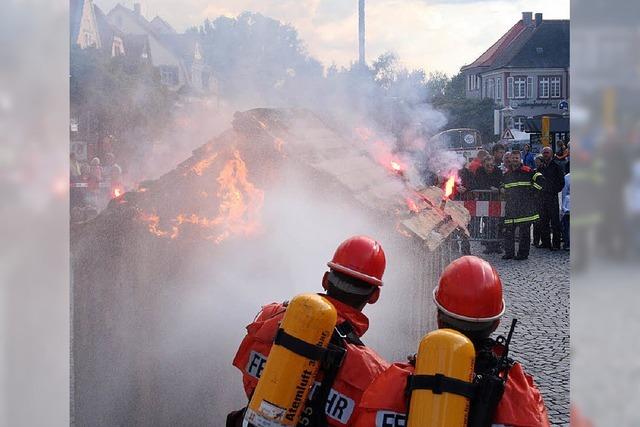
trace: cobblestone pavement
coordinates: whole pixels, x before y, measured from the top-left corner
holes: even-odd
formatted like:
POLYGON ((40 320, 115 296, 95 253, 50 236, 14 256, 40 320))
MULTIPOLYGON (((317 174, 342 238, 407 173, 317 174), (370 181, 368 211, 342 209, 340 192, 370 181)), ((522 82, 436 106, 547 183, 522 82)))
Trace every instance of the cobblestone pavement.
POLYGON ((472 246, 472 254, 478 255, 490 262, 496 267, 503 281, 506 306, 506 312, 498 332, 505 335, 513 317, 519 319, 511 344, 511 357, 520 362, 528 373, 532 375, 543 395, 552 425, 569 425, 570 355, 569 329, 570 287, 570 270, 569 253, 562 251, 552 252, 547 249, 531 248, 529 259, 524 261, 502 260, 500 255, 492 254, 488 255, 482 254, 482 246, 472 246))

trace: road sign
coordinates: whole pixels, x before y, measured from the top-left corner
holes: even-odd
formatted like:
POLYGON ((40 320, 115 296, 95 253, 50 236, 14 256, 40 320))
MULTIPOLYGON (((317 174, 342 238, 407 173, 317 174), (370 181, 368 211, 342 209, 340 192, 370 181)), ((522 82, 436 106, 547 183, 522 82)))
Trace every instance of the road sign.
POLYGON ((502 139, 514 140, 515 139, 513 134, 509 128, 506 128, 504 132, 503 131, 502 139))

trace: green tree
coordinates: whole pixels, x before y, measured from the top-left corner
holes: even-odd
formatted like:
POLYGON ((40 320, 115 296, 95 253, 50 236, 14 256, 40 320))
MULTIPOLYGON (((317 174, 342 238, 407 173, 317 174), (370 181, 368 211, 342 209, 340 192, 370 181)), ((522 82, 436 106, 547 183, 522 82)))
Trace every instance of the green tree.
POLYGON ((451 80, 445 73, 437 71, 430 73, 427 79, 425 84, 427 93, 427 98, 430 103, 436 98, 441 97, 445 95, 445 91, 451 80))
POLYGON ((110 135, 118 136, 131 131, 153 136, 161 132, 169 121, 174 98, 160 82, 158 73, 150 64, 123 56, 113 58, 103 51, 94 49, 83 49, 75 46, 71 48, 70 61, 70 102, 72 114, 78 114, 89 111, 95 119, 96 131, 99 135, 110 135))
POLYGON ((443 80, 440 74, 431 75, 426 85, 436 89, 431 92, 432 97, 431 101, 434 107, 444 112, 448 118, 447 128, 473 128, 480 131, 484 143, 492 142, 495 138, 493 134, 493 117, 496 106, 494 100, 489 98, 481 99, 467 99, 465 92, 465 77, 460 73, 448 80, 443 88, 443 80))
POLYGON ((323 67, 321 63, 309 56, 295 29, 276 20, 264 16, 258 13, 244 12, 235 18, 219 17, 211 22, 205 22, 201 34, 201 40, 206 61, 210 66, 219 83, 221 94, 225 98, 241 101, 245 99, 258 100, 273 104, 285 102, 290 98, 298 96, 297 91, 306 92, 305 88, 315 80, 316 86, 323 78, 323 67))

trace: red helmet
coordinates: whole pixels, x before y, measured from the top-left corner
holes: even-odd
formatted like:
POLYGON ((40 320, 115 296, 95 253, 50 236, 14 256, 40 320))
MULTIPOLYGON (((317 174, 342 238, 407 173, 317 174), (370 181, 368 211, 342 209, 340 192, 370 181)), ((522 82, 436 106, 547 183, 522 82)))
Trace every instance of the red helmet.
POLYGON ((386 260, 384 252, 381 246, 377 241, 365 236, 354 236, 341 243, 336 250, 332 260, 327 263, 328 267, 336 271, 363 281, 372 285, 379 286, 383 286, 382 278, 386 264, 386 260))
POLYGON ((505 304, 503 298, 501 280, 497 272, 486 260, 473 256, 463 256, 449 264, 442 273, 438 285, 433 292, 433 298, 439 310, 456 319, 472 322, 487 322, 499 319, 505 311, 505 304))

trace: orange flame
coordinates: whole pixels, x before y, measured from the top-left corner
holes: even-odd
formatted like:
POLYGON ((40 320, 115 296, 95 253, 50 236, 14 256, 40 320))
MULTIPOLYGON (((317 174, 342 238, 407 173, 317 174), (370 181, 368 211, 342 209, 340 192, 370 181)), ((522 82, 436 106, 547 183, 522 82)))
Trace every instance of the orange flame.
POLYGON ((215 153, 214 154, 198 162, 188 171, 183 174, 185 177, 190 171, 199 176, 203 176, 202 175, 207 168, 214 162, 218 155, 219 154, 215 153))
POLYGON ((249 235, 259 230, 260 222, 260 213, 264 200, 264 192, 253 185, 247 178, 247 168, 237 149, 234 153, 234 158, 226 163, 217 180, 220 185, 218 196, 221 200, 218 215, 214 221, 221 223, 226 230, 213 240, 218 243, 228 237, 231 233, 249 235))
POLYGON ((400 164, 392 160, 391 162, 391 166, 394 171, 399 172, 403 169, 402 168, 400 164))
POLYGON ((418 213, 420 210, 413 199, 412 199, 408 197, 407 196, 406 201, 407 206, 411 212, 413 212, 418 213))
MULTIPOLYGON (((264 199, 264 192, 253 185, 248 179, 248 174, 245 162, 241 158, 240 153, 236 150, 233 154, 233 158, 227 161, 217 179, 219 186, 217 196, 220 201, 217 217, 209 218, 195 214, 180 214, 171 221, 175 224, 170 232, 159 227, 160 219, 157 214, 141 214, 140 219, 147 223, 149 231, 156 236, 174 239, 179 237, 182 224, 191 224, 206 229, 212 230, 212 233, 202 236, 206 239, 219 243, 234 234, 250 235, 260 230, 260 214, 264 199)), ((201 192, 204 198, 208 196, 206 192, 201 192)))
POLYGON ((120 196, 122 194, 122 190, 119 188, 115 188, 114 191, 114 198, 116 198, 120 196))
MULTIPOLYGON (((158 215, 154 213, 151 214, 141 213, 139 217, 142 221, 146 222, 148 227, 149 232, 159 237, 169 237, 169 232, 164 230, 160 229, 159 225, 160 219, 158 215)), ((173 227, 174 233, 177 233, 177 228, 173 227)))
POLYGON ((455 175, 451 175, 448 179, 445 185, 445 198, 449 198, 453 192, 454 187, 455 183, 455 175))

